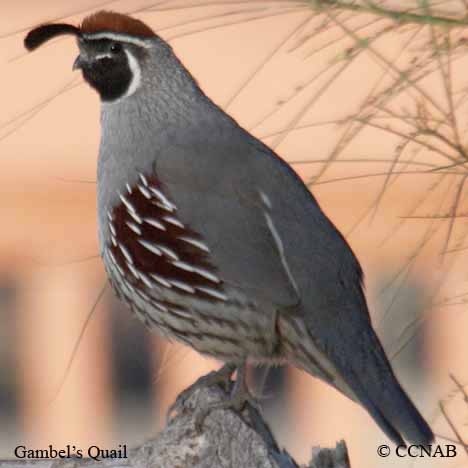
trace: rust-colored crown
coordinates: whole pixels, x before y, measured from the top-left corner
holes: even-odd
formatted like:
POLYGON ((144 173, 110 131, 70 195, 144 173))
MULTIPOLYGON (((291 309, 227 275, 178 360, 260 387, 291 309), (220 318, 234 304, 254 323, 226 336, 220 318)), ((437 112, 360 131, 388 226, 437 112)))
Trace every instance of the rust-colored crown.
POLYGON ((126 15, 110 11, 103 10, 86 17, 83 21, 80 28, 81 32, 85 34, 103 32, 111 32, 127 34, 132 36, 149 37, 153 37, 156 35, 152 29, 140 20, 131 17, 126 15))

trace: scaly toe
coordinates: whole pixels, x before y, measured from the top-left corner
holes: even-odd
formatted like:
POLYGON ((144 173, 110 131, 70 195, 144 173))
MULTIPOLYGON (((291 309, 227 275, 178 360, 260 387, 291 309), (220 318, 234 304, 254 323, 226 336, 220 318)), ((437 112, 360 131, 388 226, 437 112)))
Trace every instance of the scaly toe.
POLYGON ((231 409, 238 413, 242 411, 247 403, 248 403, 258 411, 260 410, 260 406, 257 400, 249 392, 244 379, 244 375, 240 375, 236 381, 231 394, 225 401, 218 402, 206 407, 197 409, 194 416, 195 424, 195 429, 198 434, 200 434, 202 430, 203 424, 207 416, 213 411, 221 409, 231 409))

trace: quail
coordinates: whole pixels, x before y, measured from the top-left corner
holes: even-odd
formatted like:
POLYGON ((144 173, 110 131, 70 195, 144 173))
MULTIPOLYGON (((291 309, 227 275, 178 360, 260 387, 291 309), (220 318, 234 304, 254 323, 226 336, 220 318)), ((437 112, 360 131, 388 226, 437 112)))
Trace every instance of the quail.
POLYGON ((44 24, 30 31, 24 40, 27 50, 34 50, 48 40, 67 33, 76 37, 80 52, 72 67, 81 70, 84 79, 101 98, 101 137, 97 172, 99 248, 113 290, 147 326, 200 352, 226 363, 218 375, 238 373, 232 402, 240 403, 249 394, 245 382, 246 364, 287 362, 321 379, 363 406, 382 430, 394 443, 430 444, 434 434, 398 382, 371 323, 363 288, 363 274, 359 263, 344 237, 324 214, 313 195, 290 166, 209 99, 166 42, 142 21, 120 13, 101 11, 85 18, 79 27, 68 24, 44 24))

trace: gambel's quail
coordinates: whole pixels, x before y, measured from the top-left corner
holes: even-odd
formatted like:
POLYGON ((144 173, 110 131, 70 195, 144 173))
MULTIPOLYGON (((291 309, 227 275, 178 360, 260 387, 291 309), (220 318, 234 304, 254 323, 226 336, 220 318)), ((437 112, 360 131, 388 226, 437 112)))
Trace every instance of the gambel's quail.
POLYGON ((270 149, 238 124, 207 97, 170 47, 143 22, 119 13, 101 11, 85 18, 80 27, 64 24, 45 24, 29 32, 24 43, 30 51, 58 35, 71 34, 77 37, 79 54, 73 66, 100 95, 102 132, 97 175, 100 252, 113 288, 146 325, 203 353, 227 363, 219 375, 238 372, 232 404, 242 404, 248 395, 244 379, 247 362, 290 363, 327 382, 365 408, 388 437, 396 443, 430 444, 434 435, 397 380, 372 326, 364 294, 362 269, 345 239, 321 210, 319 204, 292 168, 270 149))

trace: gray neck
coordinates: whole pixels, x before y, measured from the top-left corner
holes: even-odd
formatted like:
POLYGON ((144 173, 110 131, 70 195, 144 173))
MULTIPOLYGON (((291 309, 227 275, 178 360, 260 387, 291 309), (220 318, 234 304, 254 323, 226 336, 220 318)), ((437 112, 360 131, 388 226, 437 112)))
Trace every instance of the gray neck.
POLYGON ((142 65, 141 84, 133 94, 111 103, 102 103, 101 108, 101 122, 102 130, 98 164, 98 196, 100 235, 102 241, 103 227, 107 210, 118 201, 119 191, 124 191, 127 183, 131 185, 137 181, 139 172, 150 173, 154 170, 159 158, 170 151, 180 143, 187 144, 199 142, 202 135, 213 133, 208 129, 219 126, 219 119, 228 118, 225 114, 212 104, 200 89, 190 74, 179 61, 167 44, 155 39, 155 47, 147 50, 149 56, 142 65))
MULTIPOLYGON (((99 171, 103 170, 108 158, 116 158, 124 173, 128 174, 130 168, 146 169, 148 163, 154 161, 160 151, 164 151, 168 145, 176 143, 178 138, 182 138, 186 141, 198 135, 201 128, 205 134, 208 126, 216 124, 215 113, 218 117, 225 114, 216 108, 200 89, 194 79, 177 58, 168 45, 159 39, 155 39, 155 46, 147 50, 148 56, 142 65, 141 86, 131 95, 120 99, 112 103, 103 103, 101 107, 101 118, 102 132, 99 171)), ((98 178, 103 174, 98 171, 98 178)))

